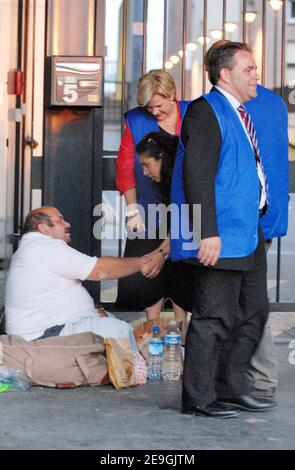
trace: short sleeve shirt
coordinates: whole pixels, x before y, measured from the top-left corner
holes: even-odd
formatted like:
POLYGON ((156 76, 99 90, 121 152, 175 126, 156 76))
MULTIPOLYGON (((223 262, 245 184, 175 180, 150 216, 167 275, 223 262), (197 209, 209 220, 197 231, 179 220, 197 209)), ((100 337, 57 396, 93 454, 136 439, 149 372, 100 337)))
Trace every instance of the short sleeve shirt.
POLYGON ((86 255, 70 247, 62 240, 55 239, 37 232, 32 232, 23 236, 19 247, 13 256, 6 284, 5 309, 6 327, 7 333, 19 335, 28 341, 40 337, 46 329, 54 325, 63 325, 70 316, 76 312, 89 312, 95 310, 93 299, 80 282, 88 277, 97 262, 97 258, 86 255))

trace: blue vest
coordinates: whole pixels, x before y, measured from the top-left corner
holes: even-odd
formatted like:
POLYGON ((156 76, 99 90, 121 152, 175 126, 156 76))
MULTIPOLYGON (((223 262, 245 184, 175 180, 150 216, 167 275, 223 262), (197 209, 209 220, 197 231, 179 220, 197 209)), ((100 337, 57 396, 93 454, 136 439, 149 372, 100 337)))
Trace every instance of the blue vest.
POLYGON ((258 138, 260 152, 263 157, 263 166, 267 179, 269 194, 268 193, 269 205, 267 213, 260 220, 260 222, 265 240, 286 235, 288 227, 288 203, 289 199, 288 186, 288 113, 287 108, 282 98, 270 90, 262 86, 257 87, 258 97, 244 104, 253 121, 258 138))
MULTIPOLYGON (((137 107, 131 110, 125 115, 125 119, 131 131, 135 146, 143 139, 145 135, 151 132, 159 132, 160 128, 155 117, 148 112, 145 108, 137 107)), ((136 181, 137 202, 144 208, 146 216, 145 221, 147 225, 148 204, 158 204, 161 202, 160 195, 157 190, 157 188, 153 181, 143 173, 143 169, 138 156, 136 152, 135 157, 135 167, 134 169, 136 181)), ((180 101, 179 104, 181 115, 182 117, 188 103, 185 101, 180 101)))
MULTIPOLYGON (((255 250, 258 240, 257 236, 259 197, 259 184, 255 160, 251 146, 239 119, 235 111, 227 100, 222 94, 214 91, 203 96, 212 107, 218 121, 222 137, 222 142, 219 165, 215 183, 216 208, 217 224, 222 243, 221 258, 233 258, 247 256, 255 250)), ((262 163, 268 180, 269 202, 272 206, 268 214, 260 219, 261 223, 265 216, 267 221, 262 225, 265 238, 271 238, 269 234, 282 235, 286 233, 287 224, 288 178, 288 166, 285 110, 282 106, 282 101, 271 92, 262 87, 258 87, 259 97, 248 103, 247 108, 251 114, 258 137, 262 163), (275 108, 277 113, 283 114, 282 121, 276 128, 276 134, 274 140, 272 127, 265 125, 265 116, 269 125, 275 108), (278 138, 282 141, 274 145, 273 141, 278 138), (266 111, 271 106, 273 112, 266 111), (278 162, 283 163, 278 170, 278 162), (277 182, 277 171, 280 175, 277 182)), ((197 244, 192 242, 192 237, 188 238, 183 236, 182 224, 187 225, 188 212, 187 208, 183 211, 181 220, 178 213, 182 204, 186 203, 183 185, 183 163, 185 148, 180 138, 172 180, 171 203, 175 203, 178 208, 172 216, 171 225, 171 254, 173 261, 197 256, 197 244), (177 228, 179 233, 179 237, 173 235, 177 234, 177 228)))

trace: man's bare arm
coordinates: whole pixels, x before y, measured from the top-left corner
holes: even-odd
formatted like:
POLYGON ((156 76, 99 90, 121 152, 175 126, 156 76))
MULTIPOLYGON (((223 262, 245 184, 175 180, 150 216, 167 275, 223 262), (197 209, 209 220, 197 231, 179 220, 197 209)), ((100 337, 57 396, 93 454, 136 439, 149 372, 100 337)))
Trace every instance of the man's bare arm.
POLYGON ((127 258, 119 258, 106 256, 98 259, 94 268, 87 278, 87 280, 99 281, 100 280, 109 280, 116 279, 127 276, 142 270, 144 262, 144 259, 141 257, 127 258))

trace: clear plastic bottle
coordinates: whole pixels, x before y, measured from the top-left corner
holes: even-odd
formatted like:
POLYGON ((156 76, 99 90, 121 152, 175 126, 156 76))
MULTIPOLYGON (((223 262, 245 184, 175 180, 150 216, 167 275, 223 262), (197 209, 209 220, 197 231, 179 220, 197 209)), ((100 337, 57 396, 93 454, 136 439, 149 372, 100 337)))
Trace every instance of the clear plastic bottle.
POLYGON ((179 380, 180 376, 182 372, 182 365, 181 342, 181 333, 179 329, 175 320, 171 320, 168 326, 167 334, 165 335, 164 342, 164 350, 163 373, 163 380, 179 380))
POLYGON ((162 379, 163 352, 163 341, 160 336, 160 329, 157 325, 152 328, 152 337, 148 344, 148 378, 151 380, 158 380, 162 379))
POLYGON ((30 383, 22 374, 18 369, 10 368, 4 365, 0 367, 0 392, 9 391, 28 391, 30 387, 30 383))

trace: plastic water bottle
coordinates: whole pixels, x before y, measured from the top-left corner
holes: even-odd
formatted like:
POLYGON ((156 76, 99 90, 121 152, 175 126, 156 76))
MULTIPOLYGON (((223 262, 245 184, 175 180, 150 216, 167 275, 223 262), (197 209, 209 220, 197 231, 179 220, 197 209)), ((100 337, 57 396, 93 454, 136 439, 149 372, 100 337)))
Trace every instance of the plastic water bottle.
POLYGON ((160 328, 157 326, 153 326, 152 331, 152 337, 148 344, 148 378, 151 380, 158 380, 162 379, 162 375, 163 353, 163 341, 160 336, 160 328))
POLYGON ((179 329, 175 320, 171 320, 168 326, 167 334, 165 335, 164 342, 164 353, 163 372, 163 376, 164 380, 179 380, 182 370, 181 340, 181 333, 179 329))
POLYGON ((28 391, 30 387, 30 383, 21 373, 18 369, 10 368, 6 366, 0 366, 0 393, 8 391, 28 391))

